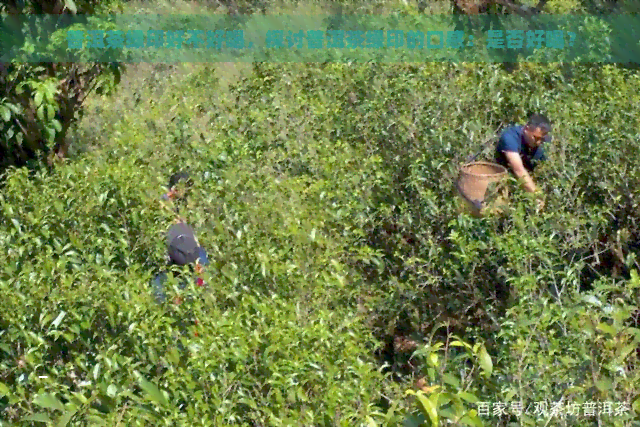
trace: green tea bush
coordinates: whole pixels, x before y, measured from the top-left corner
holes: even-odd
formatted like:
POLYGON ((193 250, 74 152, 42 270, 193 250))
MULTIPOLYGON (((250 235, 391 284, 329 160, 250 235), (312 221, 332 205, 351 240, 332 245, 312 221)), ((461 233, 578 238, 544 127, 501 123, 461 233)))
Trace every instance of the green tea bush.
MULTIPOLYGON (((425 335, 440 320, 453 320, 468 337, 478 334, 491 344, 490 352, 502 347, 494 332, 505 334, 504 321, 511 325, 538 320, 545 331, 555 322, 537 312, 509 319, 514 307, 527 307, 530 294, 545 312, 550 297, 567 311, 586 312, 597 326, 604 320, 588 310, 583 299, 583 291, 609 292, 607 285, 589 278, 588 269, 611 270, 601 253, 600 265, 588 265, 604 250, 614 249, 607 237, 620 231, 627 237, 625 271, 636 264, 628 242, 637 241, 637 229, 628 222, 624 230, 617 216, 618 209, 633 209, 634 203, 622 196, 628 188, 594 197, 592 179, 607 172, 601 166, 611 164, 610 170, 630 170, 636 157, 611 159, 614 150, 633 145, 637 125, 622 105, 635 105, 637 76, 616 67, 521 66, 520 74, 509 74, 497 66, 445 65, 374 67, 337 65, 284 67, 259 64, 254 82, 245 82, 236 100, 244 109, 228 135, 247 135, 254 145, 240 150, 237 158, 270 159, 278 155, 278 136, 296 130, 295 144, 313 139, 302 135, 321 128, 339 149, 345 142, 363 157, 375 162, 369 175, 378 178, 360 182, 348 205, 360 203, 367 215, 351 217, 360 227, 340 259, 361 265, 368 283, 363 290, 369 298, 371 320, 381 338, 402 334, 425 335), (491 134, 498 125, 525 120, 527 112, 543 110, 556 119, 556 143, 549 148, 555 158, 541 173, 540 180, 549 192, 549 210, 536 214, 529 202, 515 192, 512 207, 505 216, 477 221, 458 216, 450 193, 457 165, 472 151, 474 142, 491 134), (616 135, 616 149, 603 144, 591 152, 583 149, 585 126, 616 135), (307 118, 295 121, 282 99, 297 99, 307 118), (594 93, 593 79, 610 89, 594 93), (614 101, 605 94, 615 90, 621 95, 614 101), (263 101, 242 103, 242 97, 263 101), (602 107, 588 110, 594 101, 602 107), (260 135, 271 134, 262 144, 260 135), (320 100, 325 108, 314 108, 320 100), (427 91, 431 84, 439 91, 427 91), (292 73, 300 76, 298 84, 292 73)), ((560 369, 552 356, 548 375, 540 375, 541 358, 532 363, 537 367, 525 383, 533 386, 519 397, 552 399, 548 389, 560 369)), ((497 397, 519 366, 506 362, 499 385, 481 386, 475 393, 497 397)), ((621 300, 623 305, 609 312, 630 319, 638 292, 632 290, 621 300)), ((590 354, 599 337, 585 337, 575 354, 590 354)), ((630 389, 603 392, 630 404, 630 389)), ((568 367, 564 375, 579 381, 583 364, 568 367)), ((288 166, 297 161, 299 150, 286 150, 288 166)), ((323 159, 304 168, 312 177, 323 159)), ((633 181, 634 173, 624 173, 616 182, 633 181)), ((595 400, 595 384, 581 388, 595 400)), ((633 349, 635 329, 631 329, 627 344, 633 349)), ((551 347, 568 348, 559 337, 551 347)), ((517 394, 505 392, 500 396, 512 399, 517 394)), ((625 387, 630 387, 634 380, 628 379, 625 387)))
MULTIPOLYGON (((155 177, 141 167, 134 154, 112 164, 88 158, 58 170, 57 175, 28 178, 23 171, 12 174, 2 195, 3 217, 7 219, 2 248, 10 255, 2 277, 3 371, 5 413, 24 420, 86 420, 107 425, 149 422, 170 425, 196 423, 238 423, 248 425, 257 419, 268 425, 289 425, 294 422, 348 425, 374 415, 373 402, 383 380, 366 356, 371 353, 370 339, 352 339, 370 334, 349 306, 330 306, 329 293, 345 287, 339 266, 320 271, 309 254, 301 253, 302 242, 315 241, 293 221, 285 242, 275 230, 254 230, 247 218, 261 210, 267 218, 271 204, 256 197, 246 206, 241 200, 228 207, 236 195, 200 197, 200 207, 228 211, 215 221, 194 209, 193 223, 212 227, 199 238, 217 260, 204 277, 210 287, 189 304, 161 307, 152 299, 148 281, 154 267, 160 267, 164 240, 162 225, 171 221, 158 207, 157 196, 148 190, 159 187, 155 177), (323 304, 301 304, 298 298, 323 304), (72 212, 65 221, 53 221, 72 212)), ((285 199, 271 211, 300 208, 285 199)), ((225 186, 242 194, 242 189, 225 180, 225 186)))
POLYGON ((636 72, 613 66, 520 63, 514 73, 499 64, 256 64, 226 81, 214 65, 139 66, 123 81, 121 94, 93 98, 74 137, 78 156, 49 172, 12 169, 0 194, 0 247, 6 255, 0 269, 0 407, 3 419, 18 425, 53 422, 59 425, 283 425, 343 426, 364 425, 633 426, 638 414, 638 316, 639 168, 637 150, 640 82, 636 72), (522 121, 532 112, 545 112, 555 121, 554 141, 548 148, 550 160, 535 176, 546 195, 546 209, 536 212, 535 203, 510 181, 510 204, 502 214, 476 219, 458 213, 453 191, 458 166, 501 126, 522 121), (194 228, 211 261, 204 274, 206 288, 168 284, 169 302, 156 303, 149 282, 164 265, 165 232, 176 216, 159 203, 170 173, 187 168, 196 181, 187 205, 179 212, 194 228), (483 402, 531 405, 546 401, 547 413, 497 416, 483 413, 483 402), (556 404, 600 404, 594 415, 560 417, 551 407, 556 404), (420 378, 419 389, 406 394, 420 378))

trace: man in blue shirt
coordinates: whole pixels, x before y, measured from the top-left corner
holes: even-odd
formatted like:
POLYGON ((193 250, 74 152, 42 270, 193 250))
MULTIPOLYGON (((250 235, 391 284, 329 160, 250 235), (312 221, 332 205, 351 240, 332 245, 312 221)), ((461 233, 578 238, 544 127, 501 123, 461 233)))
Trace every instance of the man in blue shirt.
POLYGON ((535 167, 542 161, 546 160, 543 143, 551 140, 549 133, 551 130, 551 123, 545 115, 533 114, 526 125, 522 126, 513 126, 506 129, 502 134, 496 147, 496 162, 511 170, 514 175, 524 181, 524 186, 526 191, 534 193, 537 189, 530 174, 534 171, 535 167))

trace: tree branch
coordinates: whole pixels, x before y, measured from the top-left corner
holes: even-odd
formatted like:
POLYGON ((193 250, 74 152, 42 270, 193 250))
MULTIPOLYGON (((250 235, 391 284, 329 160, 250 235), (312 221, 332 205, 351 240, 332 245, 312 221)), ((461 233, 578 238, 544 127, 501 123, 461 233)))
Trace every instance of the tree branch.
MULTIPOLYGON (((530 16, 534 14, 539 13, 538 7, 532 8, 526 5, 517 4, 511 0, 494 0, 495 2, 504 6, 508 8, 513 12, 520 15, 525 16, 530 16)), ((545 2, 548 0, 540 0, 540 2, 545 2)))

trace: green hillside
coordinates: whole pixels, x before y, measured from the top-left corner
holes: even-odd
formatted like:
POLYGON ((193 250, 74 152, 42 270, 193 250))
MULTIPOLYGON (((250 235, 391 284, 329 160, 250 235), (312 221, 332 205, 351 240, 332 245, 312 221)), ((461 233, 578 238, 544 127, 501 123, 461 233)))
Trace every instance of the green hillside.
MULTIPOLYGON (((615 65, 520 63, 513 70, 501 64, 145 64, 129 65, 114 94, 90 96, 81 121, 69 131, 70 155, 52 168, 29 166, 7 169, 0 195, 0 351, 0 425, 209 426, 639 426, 640 338, 638 254, 640 247, 640 73, 615 65), (541 212, 512 179, 510 204, 504 214, 477 219, 459 214, 453 186, 459 168, 501 124, 524 123, 530 112, 545 112, 554 122, 554 142, 548 149, 549 162, 535 175, 547 203, 541 212), (165 304, 155 302, 150 283, 165 264, 165 234, 175 217, 160 201, 170 174, 188 169, 195 183, 183 216, 193 226, 211 261, 203 276, 208 287, 172 288, 165 304), (493 415, 499 401, 511 414, 517 401, 529 410, 520 417, 493 415), (418 379, 424 387, 414 396, 418 379)), ((551 9, 568 3, 548 2, 551 9)))

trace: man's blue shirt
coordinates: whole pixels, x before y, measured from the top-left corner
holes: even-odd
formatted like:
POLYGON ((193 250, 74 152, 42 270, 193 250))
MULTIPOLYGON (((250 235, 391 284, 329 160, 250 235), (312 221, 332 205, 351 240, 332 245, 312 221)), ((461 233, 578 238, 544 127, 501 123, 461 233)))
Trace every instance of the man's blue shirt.
MULTIPOLYGON (((503 131, 496 147, 496 162, 510 169, 509 164, 504 153, 505 151, 516 152, 520 154, 523 164, 528 171, 533 171, 539 162, 547 159, 542 145, 534 150, 529 149, 526 145, 523 132, 524 126, 511 126, 503 131)), ((546 140, 550 140, 549 136, 546 140)))

